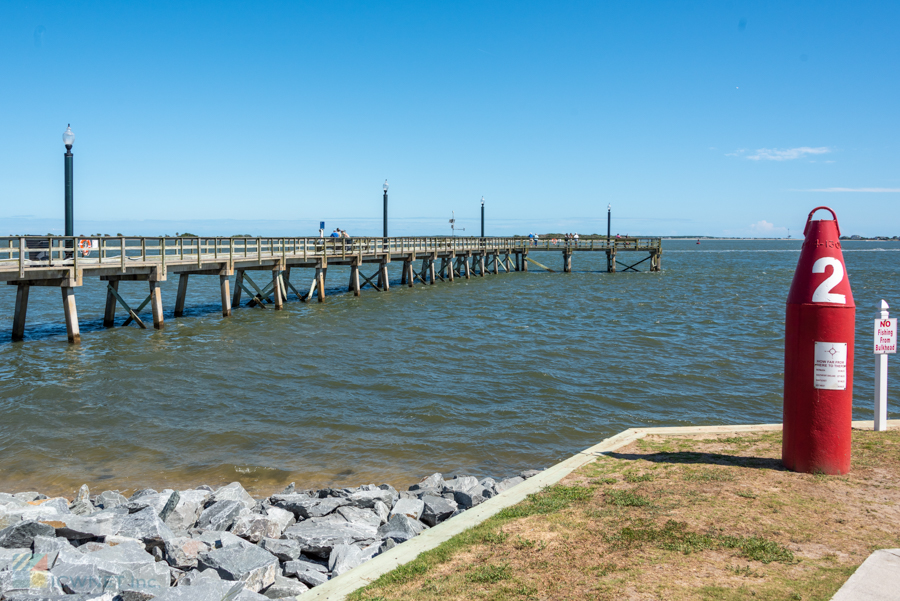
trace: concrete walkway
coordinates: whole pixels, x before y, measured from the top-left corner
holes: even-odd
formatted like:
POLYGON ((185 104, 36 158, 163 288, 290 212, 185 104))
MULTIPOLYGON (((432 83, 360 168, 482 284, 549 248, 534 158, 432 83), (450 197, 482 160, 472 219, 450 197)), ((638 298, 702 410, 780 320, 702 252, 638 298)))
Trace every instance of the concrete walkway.
POLYGON ((833 597, 831 601, 887 601, 900 599, 900 549, 882 549, 871 554, 833 597))

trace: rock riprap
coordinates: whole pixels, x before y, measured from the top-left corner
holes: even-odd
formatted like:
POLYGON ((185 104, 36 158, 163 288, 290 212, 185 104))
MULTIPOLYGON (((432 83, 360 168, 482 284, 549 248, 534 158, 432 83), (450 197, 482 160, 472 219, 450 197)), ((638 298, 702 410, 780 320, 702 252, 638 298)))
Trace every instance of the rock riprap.
POLYGON ((355 488, 300 490, 293 483, 282 493, 257 501, 237 481, 214 490, 206 486, 184 491, 141 489, 127 498, 115 490, 93 495, 85 484, 71 501, 62 497, 51 498, 36 492, 0 493, 0 601, 66 600, 127 601, 171 600, 196 601, 290 599, 337 576, 539 473, 532 470, 504 480, 460 476, 447 480, 435 473, 400 493, 389 485, 366 485, 355 488))

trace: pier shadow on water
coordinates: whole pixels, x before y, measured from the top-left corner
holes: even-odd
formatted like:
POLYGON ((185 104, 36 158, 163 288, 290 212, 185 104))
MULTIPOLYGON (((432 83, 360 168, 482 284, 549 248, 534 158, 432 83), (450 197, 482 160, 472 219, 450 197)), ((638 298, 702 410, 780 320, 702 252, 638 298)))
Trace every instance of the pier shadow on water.
POLYGON ((608 452, 602 455, 617 459, 631 461, 642 460, 657 463, 690 464, 730 465, 734 466, 781 471, 787 471, 779 459, 772 458, 739 456, 716 453, 692 452, 681 451, 677 452, 657 452, 645 454, 608 452))

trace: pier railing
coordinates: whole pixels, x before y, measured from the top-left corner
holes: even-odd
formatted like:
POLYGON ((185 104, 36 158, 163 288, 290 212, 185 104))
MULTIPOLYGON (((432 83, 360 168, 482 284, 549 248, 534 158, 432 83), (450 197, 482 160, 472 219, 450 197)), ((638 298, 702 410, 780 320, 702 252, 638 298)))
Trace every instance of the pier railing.
POLYGON ((82 267, 119 264, 123 267, 142 263, 167 264, 201 263, 205 260, 237 260, 277 258, 297 258, 369 256, 373 255, 457 251, 561 250, 578 251, 660 250, 660 238, 599 238, 578 240, 552 239, 534 239, 518 237, 399 237, 389 238, 249 237, 195 237, 24 236, 20 237, 0 237, 0 269, 7 270, 41 266, 69 266, 82 267))

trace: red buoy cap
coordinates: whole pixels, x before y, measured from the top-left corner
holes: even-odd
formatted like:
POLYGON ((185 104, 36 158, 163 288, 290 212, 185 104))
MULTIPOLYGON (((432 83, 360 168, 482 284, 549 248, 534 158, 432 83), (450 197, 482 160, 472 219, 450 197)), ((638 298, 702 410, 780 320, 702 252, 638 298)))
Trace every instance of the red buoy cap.
POLYGON ((787 300, 787 304, 822 304, 826 306, 855 307, 848 276, 842 253, 839 226, 835 212, 828 207, 821 206, 811 210, 804 230, 805 238, 787 300), (813 215, 820 210, 827 210, 832 214, 833 220, 812 220, 813 215))

